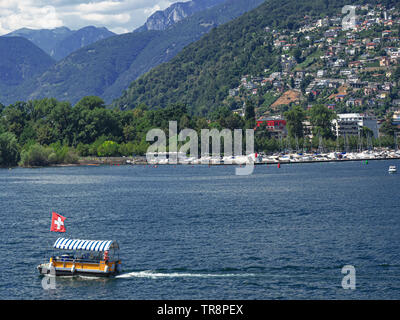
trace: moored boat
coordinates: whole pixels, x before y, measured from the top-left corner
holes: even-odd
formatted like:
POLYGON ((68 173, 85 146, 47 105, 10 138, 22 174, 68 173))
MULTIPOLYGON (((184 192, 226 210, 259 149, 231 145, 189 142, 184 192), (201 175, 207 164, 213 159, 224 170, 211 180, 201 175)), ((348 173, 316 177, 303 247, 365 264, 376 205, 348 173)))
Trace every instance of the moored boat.
POLYGON ((47 263, 40 264, 37 268, 40 274, 48 274, 58 276, 73 276, 78 275, 102 277, 109 277, 121 272, 121 261, 119 258, 119 246, 117 242, 112 240, 84 240, 76 239, 58 238, 52 246, 56 249, 72 251, 66 254, 60 255, 53 255, 47 263))
POLYGON ((388 172, 391 173, 396 173, 397 171, 397 170, 396 166, 389 166, 388 172))

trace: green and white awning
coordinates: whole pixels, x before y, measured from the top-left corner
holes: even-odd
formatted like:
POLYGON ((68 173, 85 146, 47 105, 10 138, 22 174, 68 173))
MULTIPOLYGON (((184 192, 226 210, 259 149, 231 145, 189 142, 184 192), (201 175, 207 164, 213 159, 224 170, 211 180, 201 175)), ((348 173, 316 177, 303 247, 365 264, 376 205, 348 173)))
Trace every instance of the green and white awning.
POLYGON ((98 251, 106 251, 110 249, 119 249, 119 246, 117 242, 112 240, 84 240, 76 239, 58 238, 52 247, 59 249, 68 250, 75 250, 98 251))

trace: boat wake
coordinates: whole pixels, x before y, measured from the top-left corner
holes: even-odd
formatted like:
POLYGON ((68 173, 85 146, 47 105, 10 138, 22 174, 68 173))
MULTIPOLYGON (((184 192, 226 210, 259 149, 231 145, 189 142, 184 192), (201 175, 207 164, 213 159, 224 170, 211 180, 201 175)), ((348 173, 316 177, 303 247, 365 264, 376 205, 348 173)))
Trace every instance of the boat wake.
POLYGON ((249 277, 256 276, 256 274, 247 273, 243 274, 237 273, 216 274, 210 273, 190 273, 186 272, 184 273, 176 272, 170 273, 158 272, 150 270, 144 271, 132 272, 121 274, 116 276, 116 278, 149 278, 153 279, 164 278, 189 278, 193 277, 198 278, 223 277, 249 277))

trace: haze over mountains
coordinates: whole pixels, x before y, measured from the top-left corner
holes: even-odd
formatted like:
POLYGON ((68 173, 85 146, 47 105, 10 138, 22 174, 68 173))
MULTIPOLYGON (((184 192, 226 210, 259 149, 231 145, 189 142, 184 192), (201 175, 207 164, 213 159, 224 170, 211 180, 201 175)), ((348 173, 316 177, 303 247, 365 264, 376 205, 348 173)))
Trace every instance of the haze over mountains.
POLYGON ((61 60, 74 51, 100 40, 105 39, 116 34, 103 27, 99 28, 92 26, 88 26, 77 30, 71 30, 66 27, 61 27, 53 29, 44 29, 36 30, 25 28, 17 30, 5 35, 5 37, 22 37, 28 39, 56 60, 61 60))
MULTIPOLYGON (((157 12, 150 17, 145 25, 135 32, 110 37, 109 31, 105 29, 88 27, 71 33, 68 28, 62 28, 32 32, 25 30, 7 35, 21 35, 30 39, 55 57, 60 57, 66 54, 70 47, 82 47, 89 35, 109 37, 93 43, 73 52, 63 59, 52 65, 41 74, 26 79, 16 87, 1 82, 0 103, 9 104, 19 100, 25 100, 50 97, 68 101, 74 104, 83 97, 89 95, 96 95, 104 99, 108 103, 119 97, 131 82, 154 67, 171 59, 187 45, 199 39, 213 28, 229 21, 258 6, 264 0, 195 0, 185 3, 179 3, 174 5, 162 12, 157 12)), ((0 47, 0 51, 8 49, 0 47)))

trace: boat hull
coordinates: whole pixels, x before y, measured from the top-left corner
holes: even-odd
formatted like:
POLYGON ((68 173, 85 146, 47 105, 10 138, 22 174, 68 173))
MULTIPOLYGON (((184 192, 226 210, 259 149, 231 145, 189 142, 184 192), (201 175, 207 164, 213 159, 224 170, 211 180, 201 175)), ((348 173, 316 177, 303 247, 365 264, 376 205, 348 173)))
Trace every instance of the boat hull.
MULTIPOLYGON (((62 270, 56 269, 54 275, 57 276, 68 276, 72 277, 76 276, 95 277, 103 277, 105 278, 112 277, 118 274, 120 272, 112 272, 92 271, 90 272, 77 270, 73 272, 69 270, 62 270)), ((45 272, 42 267, 38 266, 38 270, 41 275, 49 275, 51 274, 49 269, 45 268, 45 272)))
POLYGON ((98 264, 90 263, 91 264, 78 263, 58 262, 52 263, 48 263, 40 264, 37 268, 41 275, 68 276, 75 276, 98 277, 112 277, 121 272, 121 265, 120 261, 115 262, 105 263, 103 261, 98 264))

